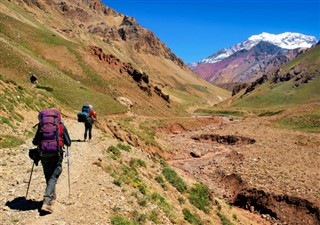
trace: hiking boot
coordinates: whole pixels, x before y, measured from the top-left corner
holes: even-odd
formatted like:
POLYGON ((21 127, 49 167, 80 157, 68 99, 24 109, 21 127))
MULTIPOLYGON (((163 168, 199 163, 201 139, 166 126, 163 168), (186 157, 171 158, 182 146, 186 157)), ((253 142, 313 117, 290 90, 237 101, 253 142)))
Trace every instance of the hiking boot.
POLYGON ((41 211, 48 213, 52 213, 53 211, 52 205, 44 204, 43 204, 41 208, 41 211))

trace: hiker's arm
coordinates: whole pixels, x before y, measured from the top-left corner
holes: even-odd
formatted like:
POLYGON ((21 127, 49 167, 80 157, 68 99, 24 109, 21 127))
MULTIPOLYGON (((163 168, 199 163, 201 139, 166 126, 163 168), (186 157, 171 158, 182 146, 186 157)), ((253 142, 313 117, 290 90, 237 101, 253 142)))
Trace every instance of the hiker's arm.
POLYGON ((33 146, 34 145, 38 145, 39 141, 39 137, 40 135, 39 130, 38 128, 35 136, 32 141, 33 146))
POLYGON ((64 126, 64 123, 63 125, 63 130, 64 128, 63 138, 64 144, 68 146, 68 147, 71 146, 71 140, 69 135, 68 132, 67 128, 64 126))

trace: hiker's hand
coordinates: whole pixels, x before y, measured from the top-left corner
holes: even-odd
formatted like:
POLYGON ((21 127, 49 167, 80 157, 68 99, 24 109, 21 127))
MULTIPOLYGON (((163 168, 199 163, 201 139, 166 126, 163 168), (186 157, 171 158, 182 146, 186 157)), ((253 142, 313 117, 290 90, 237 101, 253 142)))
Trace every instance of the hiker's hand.
POLYGON ((29 152, 29 156, 34 162, 37 167, 40 160, 41 159, 37 148, 33 149, 30 149, 29 152))

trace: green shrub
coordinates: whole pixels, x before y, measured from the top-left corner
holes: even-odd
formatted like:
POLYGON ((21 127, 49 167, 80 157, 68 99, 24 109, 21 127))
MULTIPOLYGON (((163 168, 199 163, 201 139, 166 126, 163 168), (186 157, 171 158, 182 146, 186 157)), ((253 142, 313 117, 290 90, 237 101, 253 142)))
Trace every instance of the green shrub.
POLYGON ((137 166, 146 168, 146 164, 145 161, 144 161, 140 159, 131 159, 130 162, 130 166, 137 166))
POLYGON ((218 211, 218 212, 215 213, 220 217, 220 222, 221 220, 222 225, 235 225, 229 220, 228 219, 228 218, 218 211))
POLYGON ((301 113, 282 117, 281 119, 277 121, 275 125, 276 127, 292 129, 296 130, 300 130, 310 132, 320 132, 320 112, 311 112, 309 113, 301 113))
POLYGON ((185 182, 181 179, 175 171, 168 167, 165 167, 162 172, 167 181, 173 186, 181 193, 182 193, 187 190, 187 186, 185 182))
POLYGON ((167 186, 165 182, 165 181, 162 176, 160 176, 160 175, 155 178, 155 179, 161 186, 164 190, 167 190, 167 186))
POLYGON ((181 205, 185 203, 185 199, 183 197, 179 197, 178 200, 181 205))
POLYGON ((149 220, 155 223, 156 224, 158 224, 160 222, 159 219, 159 211, 157 210, 152 210, 148 215, 149 220))
POLYGON ((114 225, 138 225, 139 223, 135 221, 131 222, 133 221, 127 219, 123 216, 119 215, 114 215, 116 216, 112 216, 111 219, 111 223, 114 225))
POLYGON ((208 187, 201 183, 197 183, 194 187, 190 189, 189 194, 189 200, 191 204, 192 204, 199 209, 209 214, 211 202, 210 191, 208 187))
POLYGON ((165 199, 164 197, 163 197, 159 194, 155 192, 150 196, 152 202, 162 207, 163 209, 163 207, 166 208, 170 207, 168 203, 165 199))
POLYGON ((123 143, 118 143, 117 146, 119 149, 129 152, 131 151, 131 146, 122 144, 123 143))
POLYGON ((133 213, 132 213, 135 220, 136 221, 137 221, 140 223, 138 224, 143 223, 147 220, 147 216, 144 214, 139 213, 137 210, 134 210, 133 213))
POLYGON ((198 215, 191 213, 189 209, 184 208, 182 211, 184 216, 184 219, 190 223, 191 224, 197 225, 201 225, 203 224, 201 220, 198 215))
POLYGON ((146 196, 144 196, 140 198, 137 198, 137 201, 139 205, 145 207, 147 205, 148 199, 146 196))
POLYGON ((271 116, 279 114, 283 112, 283 110, 278 110, 280 111, 269 111, 261 113, 257 116, 261 117, 264 117, 271 116))
POLYGON ((145 195, 146 195, 147 191, 147 188, 146 184, 142 183, 139 187, 138 185, 138 188, 140 192, 141 193, 145 195))
POLYGON ((5 124, 6 124, 10 127, 14 129, 15 128, 13 124, 9 121, 10 120, 4 117, 1 117, 0 115, 0 121, 5 124))
POLYGON ((108 155, 113 159, 116 159, 120 157, 121 156, 121 152, 120 151, 117 147, 113 146, 109 146, 107 150, 108 155))
POLYGON ((115 179, 113 183, 115 184, 115 185, 120 187, 122 183, 121 179, 116 179, 116 181, 115 179))

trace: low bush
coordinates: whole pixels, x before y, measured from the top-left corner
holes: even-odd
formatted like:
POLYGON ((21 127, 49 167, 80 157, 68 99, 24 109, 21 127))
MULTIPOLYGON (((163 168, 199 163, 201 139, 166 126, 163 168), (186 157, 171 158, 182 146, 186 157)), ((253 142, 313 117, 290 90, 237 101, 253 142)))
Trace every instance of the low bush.
POLYGON ((139 225, 139 223, 135 221, 132 221, 128 219, 123 216, 119 215, 114 215, 116 216, 112 216, 111 219, 111 223, 114 225, 139 225))
POLYGON ((109 146, 107 149, 107 153, 112 159, 116 159, 120 157, 121 156, 121 152, 120 151, 117 147, 113 146, 109 146))
POLYGON ((220 222, 221 220, 222 225, 234 225, 229 219, 220 212, 215 213, 220 217, 220 222))
POLYGON ((168 182, 173 186, 181 193, 185 192, 187 190, 187 186, 186 184, 181 177, 179 177, 177 173, 175 171, 168 167, 164 167, 162 173, 168 182))
POLYGON ((197 225, 201 225, 203 224, 201 220, 198 215, 191 213, 189 209, 184 208, 182 211, 184 216, 184 219, 190 223, 191 224, 197 225))
POLYGON ((125 151, 130 152, 131 150, 131 146, 122 144, 123 143, 118 143, 117 145, 117 149, 118 148, 125 151))
POLYGON ((189 190, 189 200, 191 204, 192 204, 199 209, 205 212, 205 213, 209 213, 210 209, 211 202, 210 191, 208 187, 201 183, 197 183, 194 187, 189 190))

